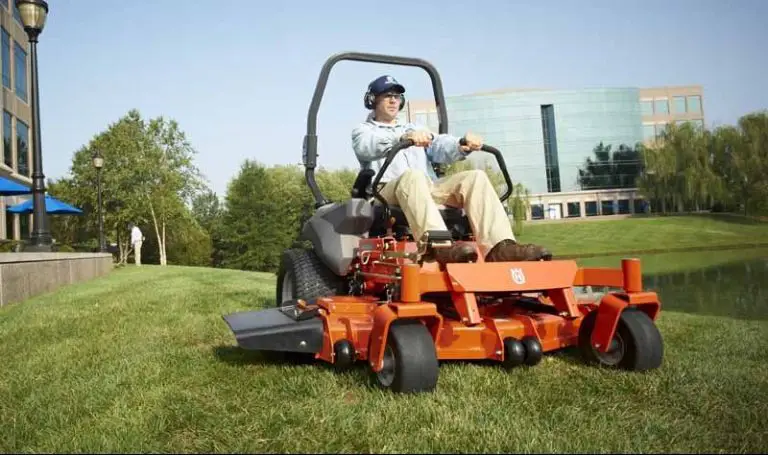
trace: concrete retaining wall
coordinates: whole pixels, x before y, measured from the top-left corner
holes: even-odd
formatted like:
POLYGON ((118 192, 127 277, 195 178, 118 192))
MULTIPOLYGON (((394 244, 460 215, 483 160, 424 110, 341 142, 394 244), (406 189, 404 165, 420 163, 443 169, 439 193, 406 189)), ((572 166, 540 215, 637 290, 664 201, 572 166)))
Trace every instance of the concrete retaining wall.
POLYGON ((87 280, 108 274, 113 268, 113 258, 111 254, 105 253, 0 253, 0 306, 13 303, 20 302, 36 295, 53 291, 63 286, 87 280))

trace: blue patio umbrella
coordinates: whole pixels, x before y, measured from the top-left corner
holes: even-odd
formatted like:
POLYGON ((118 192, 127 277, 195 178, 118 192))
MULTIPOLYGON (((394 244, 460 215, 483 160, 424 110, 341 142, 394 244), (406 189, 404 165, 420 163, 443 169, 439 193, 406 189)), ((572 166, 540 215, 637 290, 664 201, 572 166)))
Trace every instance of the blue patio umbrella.
MULTIPOLYGON (((52 214, 83 214, 82 210, 65 203, 51 196, 47 195, 45 197, 45 204, 47 213, 52 214)), ((28 200, 10 207, 6 210, 9 212, 19 214, 28 214, 33 212, 33 199, 28 200)))
POLYGON ((6 196, 28 194, 32 194, 31 188, 18 183, 4 177, 0 177, 0 196, 6 196))

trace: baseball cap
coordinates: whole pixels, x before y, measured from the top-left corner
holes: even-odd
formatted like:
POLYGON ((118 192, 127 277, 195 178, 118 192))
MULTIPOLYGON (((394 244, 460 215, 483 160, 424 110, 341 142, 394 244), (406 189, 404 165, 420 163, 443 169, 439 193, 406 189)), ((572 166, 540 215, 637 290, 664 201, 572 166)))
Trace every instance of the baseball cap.
POLYGON ((405 88, 393 77, 388 75, 384 75, 376 79, 369 84, 369 90, 372 94, 377 95, 393 89, 397 90, 400 93, 405 93, 405 88))

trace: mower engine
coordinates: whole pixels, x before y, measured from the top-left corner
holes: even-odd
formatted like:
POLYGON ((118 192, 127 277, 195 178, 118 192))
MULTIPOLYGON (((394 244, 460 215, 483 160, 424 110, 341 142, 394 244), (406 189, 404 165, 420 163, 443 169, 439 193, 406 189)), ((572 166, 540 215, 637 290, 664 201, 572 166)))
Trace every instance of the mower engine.
POLYGON ((351 295, 374 295, 387 302, 401 300, 401 285, 403 277, 403 266, 408 264, 429 267, 423 263, 431 259, 436 248, 447 248, 453 245, 451 233, 447 231, 427 231, 419 242, 400 240, 391 235, 377 238, 362 239, 351 264, 351 269, 349 287, 351 295))

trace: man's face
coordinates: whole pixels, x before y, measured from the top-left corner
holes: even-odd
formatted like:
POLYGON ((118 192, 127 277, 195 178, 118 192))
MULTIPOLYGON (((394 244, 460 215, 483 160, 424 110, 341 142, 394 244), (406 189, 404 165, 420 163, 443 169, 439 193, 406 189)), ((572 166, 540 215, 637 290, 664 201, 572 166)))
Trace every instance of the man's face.
POLYGON ((398 115, 400 107, 401 96, 397 91, 393 90, 378 95, 376 99, 377 107, 376 109, 377 113, 377 117, 383 118, 389 120, 394 119, 398 115))

